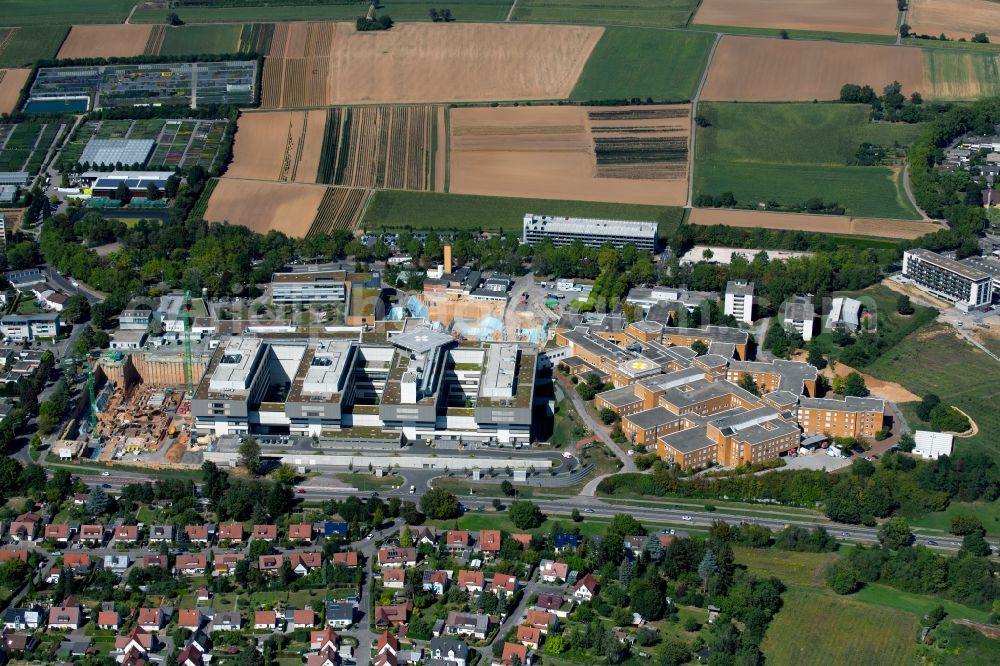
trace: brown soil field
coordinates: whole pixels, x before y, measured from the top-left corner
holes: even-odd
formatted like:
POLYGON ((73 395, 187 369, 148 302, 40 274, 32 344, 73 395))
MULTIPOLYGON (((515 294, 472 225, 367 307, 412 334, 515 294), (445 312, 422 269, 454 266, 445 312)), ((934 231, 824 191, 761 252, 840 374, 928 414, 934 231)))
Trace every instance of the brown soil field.
POLYGON ((812 41, 799 41, 739 36, 723 36, 711 63, 701 99, 708 101, 791 101, 836 100, 844 83, 867 84, 878 90, 894 80, 899 81, 907 92, 926 92, 923 57, 920 49, 889 46, 812 41))
POLYGON ((723 225, 747 228, 763 228, 787 230, 797 230, 822 233, 904 239, 913 239, 925 234, 942 229, 934 223, 883 219, 855 218, 848 216, 836 216, 812 215, 703 208, 693 208, 689 218, 690 224, 707 225, 723 225))
MULTIPOLYGON (((834 376, 846 377, 852 372, 857 372, 864 378, 866 386, 874 397, 894 402, 907 402, 920 400, 920 396, 917 396, 904 387, 897 383, 879 380, 870 375, 856 370, 850 366, 837 362, 834 369, 828 366, 819 372, 829 380, 834 376)), ((807 352, 803 350, 792 355, 792 360, 805 362, 808 356, 807 352)))
POLYGON ((152 25, 124 24, 120 25, 73 25, 57 56, 61 59, 74 58, 125 57, 144 55, 153 27, 152 25))
POLYGON ((907 22, 911 27, 911 31, 917 34, 939 35, 943 33, 951 39, 964 38, 968 40, 976 33, 985 32, 993 40, 1000 37, 1000 4, 987 0, 910 0, 907 15, 907 22))
POLYGON ((568 97, 589 56, 603 32, 603 28, 578 26, 435 23, 405 23, 385 32, 357 32, 351 23, 293 23, 276 26, 270 54, 265 63, 261 106, 268 108, 288 108, 323 105, 543 99, 559 99, 568 97))
POLYGON ((451 110, 449 145, 450 173, 449 191, 454 193, 664 205, 684 205, 687 192, 687 149, 689 133, 689 107, 593 107, 548 106, 534 107, 461 108, 451 110), (615 142, 616 155, 634 155, 636 142, 682 141, 682 162, 670 163, 671 171, 661 163, 642 161, 598 167, 595 139, 615 142), (633 117, 629 114, 671 116, 677 117, 633 117))
POLYGON ((207 221, 227 222, 244 226, 258 233, 265 234, 271 230, 277 230, 293 237, 304 237, 312 225, 327 188, 322 186, 293 183, 281 183, 230 178, 221 178, 213 192, 204 216, 207 221))
POLYGON ((430 179, 433 128, 436 121, 436 107, 425 105, 407 106, 369 106, 344 109, 342 113, 335 164, 342 165, 334 180, 335 184, 353 187, 419 190, 430 190, 434 187, 430 179))
POLYGON ((6 233, 11 234, 21 229, 22 221, 27 208, 0 208, 0 214, 5 218, 5 227, 6 233))
POLYGON ((280 112, 246 113, 241 115, 238 121, 233 150, 233 159, 224 177, 229 178, 315 183, 325 124, 325 111, 304 112, 280 112))
POLYGON ((435 179, 433 190, 439 192, 444 192, 446 184, 447 158, 448 143, 445 114, 447 113, 446 107, 438 107, 436 114, 436 132, 437 144, 435 147, 435 179))
POLYGON ((0 113, 9 113, 14 111, 21 91, 27 81, 31 71, 30 69, 0 69, 0 113))
POLYGON ((895 34, 898 11, 894 0, 838 0, 834 3, 827 0, 704 0, 693 21, 697 24, 746 27, 873 34, 895 34))

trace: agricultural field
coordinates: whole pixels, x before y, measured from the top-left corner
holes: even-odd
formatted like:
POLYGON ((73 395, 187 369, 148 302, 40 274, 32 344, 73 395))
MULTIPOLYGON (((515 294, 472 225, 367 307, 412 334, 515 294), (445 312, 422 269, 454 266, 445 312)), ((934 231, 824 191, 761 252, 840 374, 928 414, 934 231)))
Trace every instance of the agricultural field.
POLYGON ((878 90, 893 81, 900 81, 905 93, 926 92, 923 57, 921 49, 874 45, 850 44, 815 41, 800 41, 726 35, 722 37, 711 63, 701 99, 708 101, 806 101, 839 99, 841 87, 846 83, 867 84, 878 90))
POLYGON ((25 122, 26 123, 0 125, 0 172, 13 172, 26 171, 33 175, 38 173, 48 151, 59 132, 61 125, 57 123, 25 122))
POLYGON ((1000 94, 1000 54, 993 52, 973 52, 954 49, 934 48, 926 48, 924 52, 925 75, 927 80, 926 88, 930 97, 937 99, 949 99, 964 100, 1000 94))
POLYGON ((584 23, 610 25, 626 25, 660 27, 682 27, 686 26, 698 4, 698 0, 639 0, 628 3, 597 3, 590 0, 518 0, 515 6, 512 19, 518 21, 568 23, 584 23))
POLYGON ((135 121, 128 138, 155 138, 157 145, 148 164, 148 168, 170 170, 177 168, 188 169, 195 166, 200 166, 210 171, 218 158, 229 120, 167 120, 162 122, 162 129, 156 137, 148 137, 148 129, 139 124, 145 121, 135 121))
POLYGON ((318 182, 351 187, 426 190, 433 189, 434 142, 437 110, 434 106, 408 106, 351 107, 329 111, 323 143, 323 155, 319 161, 318 182))
POLYGON ((265 60, 261 106, 265 108, 293 108, 356 104, 453 102, 534 99, 560 99, 568 97, 603 29, 594 27, 496 24, 399 24, 389 32, 359 33, 348 23, 320 23, 312 24, 282 24, 275 27, 269 58, 265 60))
MULTIPOLYGON (((296 21, 353 20, 364 13, 365 5, 352 0, 334 0, 320 4, 307 4, 297 3, 293 0, 272 0, 266 3, 261 2, 251 6, 230 2, 217 2, 212 6, 185 6, 183 2, 175 3, 174 9, 139 7, 132 18, 132 22, 163 23, 169 11, 175 11, 188 23, 234 22, 243 21, 296 21)), ((462 3, 453 3, 451 9, 453 17, 459 21, 501 21, 506 17, 513 0, 462 0, 462 3)), ((442 3, 431 0, 383 0, 380 4, 396 21, 407 20, 429 21, 431 8, 442 7, 442 3)))
POLYGON ((839 0, 835 3, 824 0, 703 0, 694 17, 694 24, 714 26, 738 26, 758 28, 772 28, 808 31, 895 35, 898 13, 896 5, 890 0, 839 0))
POLYGON ((761 648, 770 663, 803 666, 835 664, 839 666, 908 665, 913 663, 912 651, 915 646, 919 628, 916 616, 906 612, 860 603, 848 597, 838 597, 828 593, 793 587, 782 595, 783 607, 770 624, 761 648))
POLYGON ((240 42, 243 26, 238 24, 225 25, 165 27, 162 44, 157 54, 168 55, 193 55, 206 53, 217 54, 226 54, 240 52, 240 42))
POLYGON ((84 3, 73 0, 46 0, 42 2, 35 0, 3 0, 3 11, 0 15, 0 26, 18 26, 49 25, 57 22, 61 24, 96 23, 122 23, 135 4, 135 0, 91 0, 84 3))
POLYGON ((328 187, 321 202, 315 218, 306 235, 327 234, 338 229, 356 229, 359 222, 366 202, 371 193, 369 190, 358 188, 328 187))
POLYGON ((5 113, 10 113, 14 111, 18 102, 21 91, 27 82, 31 72, 31 69, 0 69, 0 114, 5 113))
POLYGON ((661 236, 670 235, 684 217, 684 208, 577 201, 517 198, 383 190, 375 192, 361 221, 361 228, 368 230, 411 228, 417 230, 486 230, 520 234, 523 226, 523 216, 529 212, 566 216, 658 221, 661 236))
POLYGON ((986 33, 992 41, 1000 40, 1000 5, 990 0, 910 0, 906 19, 913 33, 937 36, 943 34, 952 39, 964 38, 968 41, 975 33, 986 33))
POLYGON ((537 107, 462 108, 450 111, 449 160, 450 164, 449 191, 455 193, 523 197, 555 197, 561 199, 657 205, 684 205, 686 198, 690 107, 682 106, 600 107, 553 106, 537 107))
POLYGON ((144 55, 152 30, 150 25, 74 25, 62 45, 57 55, 59 59, 124 57, 144 55))
POLYGON ((870 123, 868 106, 833 104, 735 104, 706 103, 698 108, 708 125, 697 129, 694 193, 717 195, 731 190, 741 204, 754 204, 774 200, 785 206, 797 205, 811 198, 837 202, 851 215, 863 217, 919 219, 919 215, 901 190, 900 171, 886 166, 850 166, 860 145, 867 141, 890 149, 911 144, 923 129, 922 125, 870 123))
POLYGON ((271 43, 275 29, 275 25, 271 23, 254 23, 243 25, 239 40, 239 53, 257 53, 263 55, 270 53, 271 43))
POLYGON ((233 158, 225 177, 289 182, 316 183, 328 111, 319 110, 304 112, 270 112, 242 114, 238 121, 233 150, 233 158))
POLYGON ((747 228, 764 228, 782 230, 797 230, 846 236, 868 236, 880 238, 912 239, 942 229, 935 223, 899 220, 861 218, 844 215, 816 215, 754 211, 730 209, 695 208, 690 211, 689 222, 703 226, 720 225, 747 228))
POLYGON ((68 26, 35 26, 18 28, 0 28, 0 67, 29 67, 41 59, 48 59, 54 57, 59 50, 70 29, 68 26))
POLYGON ((226 177, 218 180, 204 214, 206 221, 237 223, 263 235, 274 229, 293 237, 304 237, 311 229, 328 188, 323 186, 295 183, 285 183, 238 179, 226 177))
POLYGON ((651 29, 610 27, 605 29, 603 36, 594 48, 570 95, 573 100, 593 101, 649 98, 661 102, 687 102, 693 98, 708 61, 715 36, 708 33, 675 31, 651 29), (650 62, 669 63, 669 66, 650 66, 650 62))
POLYGON ((1000 394, 1000 374, 994 370, 995 362, 984 353, 956 335, 949 326, 933 323, 914 332, 880 358, 863 370, 882 380, 897 382, 917 395, 933 393, 962 410, 972 418, 979 427, 979 433, 973 437, 955 439, 955 446, 961 449, 981 448, 1000 460, 1000 413, 995 406, 996 396, 1000 394), (978 367, 981 372, 969 371, 978 367), (918 364, 913 363, 913 359, 920 359, 918 364))

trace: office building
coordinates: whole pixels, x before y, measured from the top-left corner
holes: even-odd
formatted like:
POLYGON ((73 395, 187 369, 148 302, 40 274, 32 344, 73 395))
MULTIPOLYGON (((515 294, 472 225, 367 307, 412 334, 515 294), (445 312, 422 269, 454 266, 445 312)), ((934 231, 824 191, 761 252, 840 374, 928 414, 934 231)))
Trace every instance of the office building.
POLYGON ((930 293, 954 303, 960 309, 966 311, 982 307, 990 303, 992 296, 992 277, 990 273, 963 262, 951 259, 925 249, 912 249, 904 252, 903 265, 903 276, 930 293))
POLYGON ((561 217, 528 213, 524 216, 522 243, 534 245, 549 239, 556 247, 574 244, 577 240, 589 247, 598 248, 606 244, 619 248, 631 243, 641 250, 655 251, 658 227, 656 222, 593 219, 561 217))
POLYGON ((0 317, 0 332, 5 337, 17 341, 30 341, 39 338, 52 338, 58 335, 60 330, 60 315, 56 313, 50 314, 37 314, 25 315, 11 314, 0 317))
POLYGON ((271 283, 272 293, 272 302, 276 304, 288 304, 305 303, 312 304, 341 303, 345 302, 348 287, 347 272, 343 270, 328 270, 309 272, 279 273, 273 275, 271 283))
POLYGON ((739 321, 745 323, 752 323, 753 319, 754 291, 755 286, 753 282, 738 280, 728 282, 725 291, 724 314, 732 316, 739 321))

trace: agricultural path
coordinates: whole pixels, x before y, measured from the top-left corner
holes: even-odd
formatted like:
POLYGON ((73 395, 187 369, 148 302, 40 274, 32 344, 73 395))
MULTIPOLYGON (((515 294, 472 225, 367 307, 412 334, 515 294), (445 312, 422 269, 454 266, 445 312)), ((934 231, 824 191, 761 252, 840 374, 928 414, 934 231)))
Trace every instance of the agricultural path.
POLYGON ((505 19, 505 22, 509 22, 511 21, 518 2, 518 0, 514 0, 509 10, 505 19))
MULTIPOLYGON (((928 217, 921 207, 918 204, 912 191, 908 173, 908 164, 904 166, 901 176, 905 193, 909 201, 921 216, 922 220, 926 222, 938 222, 928 217)), ((939 220, 945 228, 948 228, 948 223, 944 220, 939 220)))
POLYGON ((127 16, 124 21, 124 24, 129 24, 131 19, 134 14, 134 13, 139 6, 137 2, 132 8, 127 16))
POLYGON ((693 207, 693 192, 695 157, 696 127, 695 118, 697 117, 698 107, 703 88, 707 80, 710 67, 718 45, 722 37, 722 33, 715 33, 715 38, 707 59, 706 64, 698 84, 697 90, 691 103, 691 117, 690 142, 688 162, 688 190, 686 207, 693 207))

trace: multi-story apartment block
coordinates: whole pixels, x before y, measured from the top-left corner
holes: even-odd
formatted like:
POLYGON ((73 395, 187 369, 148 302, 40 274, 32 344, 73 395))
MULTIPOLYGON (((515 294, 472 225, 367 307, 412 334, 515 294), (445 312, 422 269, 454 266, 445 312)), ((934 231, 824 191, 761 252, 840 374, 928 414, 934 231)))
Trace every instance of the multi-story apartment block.
POLYGON ((915 282, 920 288, 954 303, 959 308, 966 311, 988 305, 991 301, 993 288, 991 274, 972 265, 951 259, 925 249, 912 249, 904 252, 903 265, 903 276, 915 282))
POLYGON ((848 396, 845 400, 806 398, 800 399, 797 415, 804 432, 812 434, 827 434, 834 437, 872 437, 884 427, 884 401, 880 399, 848 396))
POLYGON ((522 243, 534 245, 548 239, 557 247, 571 244, 578 241, 589 247, 598 248, 607 243, 619 248, 632 243, 640 250, 655 251, 658 227, 657 222, 613 220, 561 217, 528 213, 524 216, 522 243))
POLYGON ((725 292, 724 314, 732 316, 739 321, 745 323, 752 323, 753 319, 754 291, 754 283, 742 280, 728 281, 725 292))

